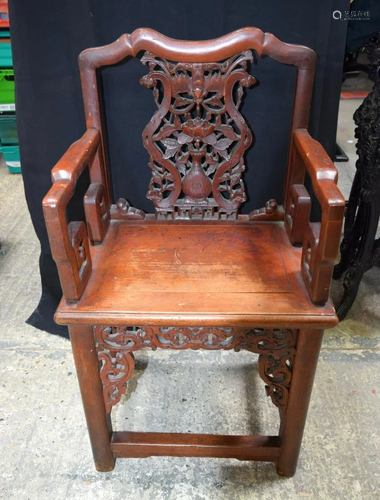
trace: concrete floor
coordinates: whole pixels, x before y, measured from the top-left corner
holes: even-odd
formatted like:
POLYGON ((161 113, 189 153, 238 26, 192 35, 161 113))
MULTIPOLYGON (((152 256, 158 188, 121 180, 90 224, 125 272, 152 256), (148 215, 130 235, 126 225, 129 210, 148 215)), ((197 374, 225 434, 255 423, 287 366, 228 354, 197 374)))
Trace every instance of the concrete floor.
MULTIPOLYGON (((272 465, 231 460, 188 458, 159 458, 119 460, 112 473, 98 473, 94 470, 69 341, 31 328, 24 322, 37 304, 40 293, 38 266, 39 247, 25 204, 21 176, 9 174, 3 162, 0 166, 0 200, 2 253, 0 257, 0 372, 0 442, 1 446, 0 499, 40 500, 81 499, 256 499, 376 499, 380 497, 380 268, 373 269, 365 275, 357 300, 347 320, 326 334, 321 355, 297 475, 291 479, 280 478, 272 465)), ((276 433, 278 424, 277 411, 266 396, 256 369, 256 356, 246 352, 179 352, 138 352, 139 367, 134 376, 123 404, 117 406, 114 413, 115 424, 119 429, 231 433, 276 433)), ((347 197, 354 173, 355 154, 352 115, 360 101, 341 102, 339 143, 351 157, 350 163, 339 164, 341 189, 347 197)))

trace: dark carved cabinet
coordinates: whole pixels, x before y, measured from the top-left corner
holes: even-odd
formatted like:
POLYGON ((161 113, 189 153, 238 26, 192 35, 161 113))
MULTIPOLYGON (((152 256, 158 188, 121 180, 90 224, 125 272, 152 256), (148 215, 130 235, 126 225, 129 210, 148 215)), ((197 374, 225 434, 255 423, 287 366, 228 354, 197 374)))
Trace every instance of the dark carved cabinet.
POLYGON ((215 40, 192 42, 172 40, 150 29, 139 29, 108 46, 86 50, 79 57, 87 125, 87 130, 81 139, 72 145, 52 171, 53 186, 42 202, 52 250, 59 272, 64 296, 55 316, 58 323, 68 325, 96 467, 100 471, 112 470, 116 457, 145 457, 155 455, 221 457, 276 462, 278 473, 289 477, 295 473, 308 406, 324 328, 334 326, 338 320, 328 294, 342 226, 344 200, 336 185, 337 172, 324 150, 307 132, 316 56, 311 49, 285 43, 255 28, 245 28, 215 40), (280 427, 278 436, 238 436, 173 434, 113 431, 109 413, 120 400, 134 369, 134 351, 141 349, 247 350, 259 355, 259 373, 269 397, 280 412, 280 427), (157 109, 141 135, 148 154, 151 176, 147 196, 154 205, 154 213, 148 214, 121 199, 113 203, 105 157, 105 149, 96 69, 117 63, 128 56, 140 57, 148 72, 139 82, 150 90, 157 109), (244 153, 252 142, 252 134, 240 111, 247 90, 257 83, 250 73, 250 63, 264 56, 298 68, 283 205, 273 200, 243 216, 238 210, 246 198, 244 182, 244 153), (88 165, 91 182, 84 198, 86 222, 67 222, 66 207, 76 187, 76 181, 88 165), (309 222, 311 199, 303 183, 307 171, 322 212, 321 223, 309 222))
POLYGON ((380 31, 364 45, 362 51, 367 54, 370 62, 369 69, 369 77, 374 83, 373 89, 353 115, 356 126, 355 133, 358 158, 356 165, 356 171, 347 205, 343 237, 340 248, 340 262, 334 268, 334 278, 339 280, 344 274, 342 294, 335 308, 341 321, 345 318, 356 298, 361 280, 365 272, 374 266, 380 266, 380 237, 376 238, 380 217, 380 31))

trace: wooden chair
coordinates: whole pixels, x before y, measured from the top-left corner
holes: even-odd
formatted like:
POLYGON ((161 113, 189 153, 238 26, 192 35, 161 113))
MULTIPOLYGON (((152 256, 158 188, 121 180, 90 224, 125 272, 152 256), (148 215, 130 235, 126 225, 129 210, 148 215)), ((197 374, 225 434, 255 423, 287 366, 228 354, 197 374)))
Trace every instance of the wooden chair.
POLYGON ((85 135, 71 146, 52 171, 53 186, 42 202, 53 256, 57 264, 64 295, 54 319, 69 327, 79 382, 97 471, 111 471, 117 457, 180 456, 224 457, 276 462, 278 474, 291 477, 295 472, 324 327, 334 327, 338 320, 329 298, 330 281, 339 243, 345 201, 336 185, 337 171, 322 147, 307 132, 316 56, 310 48, 287 44, 255 28, 245 28, 214 40, 193 42, 172 40, 150 29, 139 29, 107 46, 85 50, 79 58, 87 124, 85 135), (238 436, 113 432, 109 414, 124 392, 135 365, 133 352, 141 348, 246 350, 259 354, 259 372, 271 401, 279 408, 280 420, 279 436, 238 436), (154 214, 146 214, 123 199, 113 204, 104 156, 104 137, 100 111, 96 69, 141 54, 149 73, 141 79, 141 84, 151 89, 158 109, 143 132, 143 144, 150 156, 151 179, 147 196, 154 204, 154 214), (254 56, 269 57, 281 63, 297 66, 297 78, 283 207, 271 199, 265 206, 246 215, 239 214, 239 206, 246 200, 243 179, 245 152, 251 142, 251 133, 239 110, 244 90, 256 82, 246 71, 254 56), (66 222, 66 207, 75 190, 77 179, 88 165, 91 183, 84 198, 86 222, 66 222), (304 186, 305 169, 312 180, 313 190, 322 210, 321 223, 309 223, 310 197, 304 186))

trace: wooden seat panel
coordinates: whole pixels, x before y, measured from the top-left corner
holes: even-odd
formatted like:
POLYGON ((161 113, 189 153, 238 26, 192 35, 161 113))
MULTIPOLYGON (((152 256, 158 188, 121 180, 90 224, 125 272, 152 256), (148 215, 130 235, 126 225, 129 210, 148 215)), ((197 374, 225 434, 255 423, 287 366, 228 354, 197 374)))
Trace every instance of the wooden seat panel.
POLYGON ((281 252, 276 239, 276 227, 257 225, 233 226, 185 224, 142 224, 134 225, 118 224, 113 241, 108 244, 113 245, 109 256, 113 264, 109 266, 109 260, 100 262, 99 270, 103 275, 102 289, 112 292, 134 291, 139 292, 180 292, 197 293, 201 292, 215 293, 223 290, 232 293, 242 293, 273 292, 290 293, 291 289, 281 257, 281 252), (263 274, 263 269, 272 269, 271 273, 263 274), (270 258, 275 258, 276 266, 272 266, 270 258), (266 251, 268 247, 272 248, 271 252, 266 251))
POLYGON ((310 300, 301 277, 301 250, 290 245, 282 222, 217 223, 201 222, 113 221, 102 245, 92 247, 93 272, 81 299, 75 304, 62 300, 55 319, 61 323, 99 323, 102 319, 126 322, 149 324, 171 324, 220 325, 245 322, 253 324, 290 324, 310 322, 315 315, 316 325, 336 323, 334 308, 328 303, 322 307, 315 306, 310 300))

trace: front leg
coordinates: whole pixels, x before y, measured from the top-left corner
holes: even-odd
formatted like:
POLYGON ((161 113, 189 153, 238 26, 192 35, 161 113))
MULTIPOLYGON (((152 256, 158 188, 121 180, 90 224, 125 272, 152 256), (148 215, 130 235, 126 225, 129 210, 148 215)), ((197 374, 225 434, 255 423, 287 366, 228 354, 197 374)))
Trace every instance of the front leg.
POLYGON ((110 415, 106 410, 103 394, 102 382, 99 376, 99 363, 93 335, 93 328, 89 326, 70 326, 70 335, 78 379, 92 448, 95 466, 98 471, 110 471, 114 469, 115 460, 110 445, 112 430, 110 415))
POLYGON ((307 413, 316 369, 323 335, 323 330, 318 330, 300 329, 298 334, 295 357, 286 410, 282 423, 280 433, 280 452, 277 464, 277 470, 278 474, 289 477, 293 476, 296 470, 307 413))

